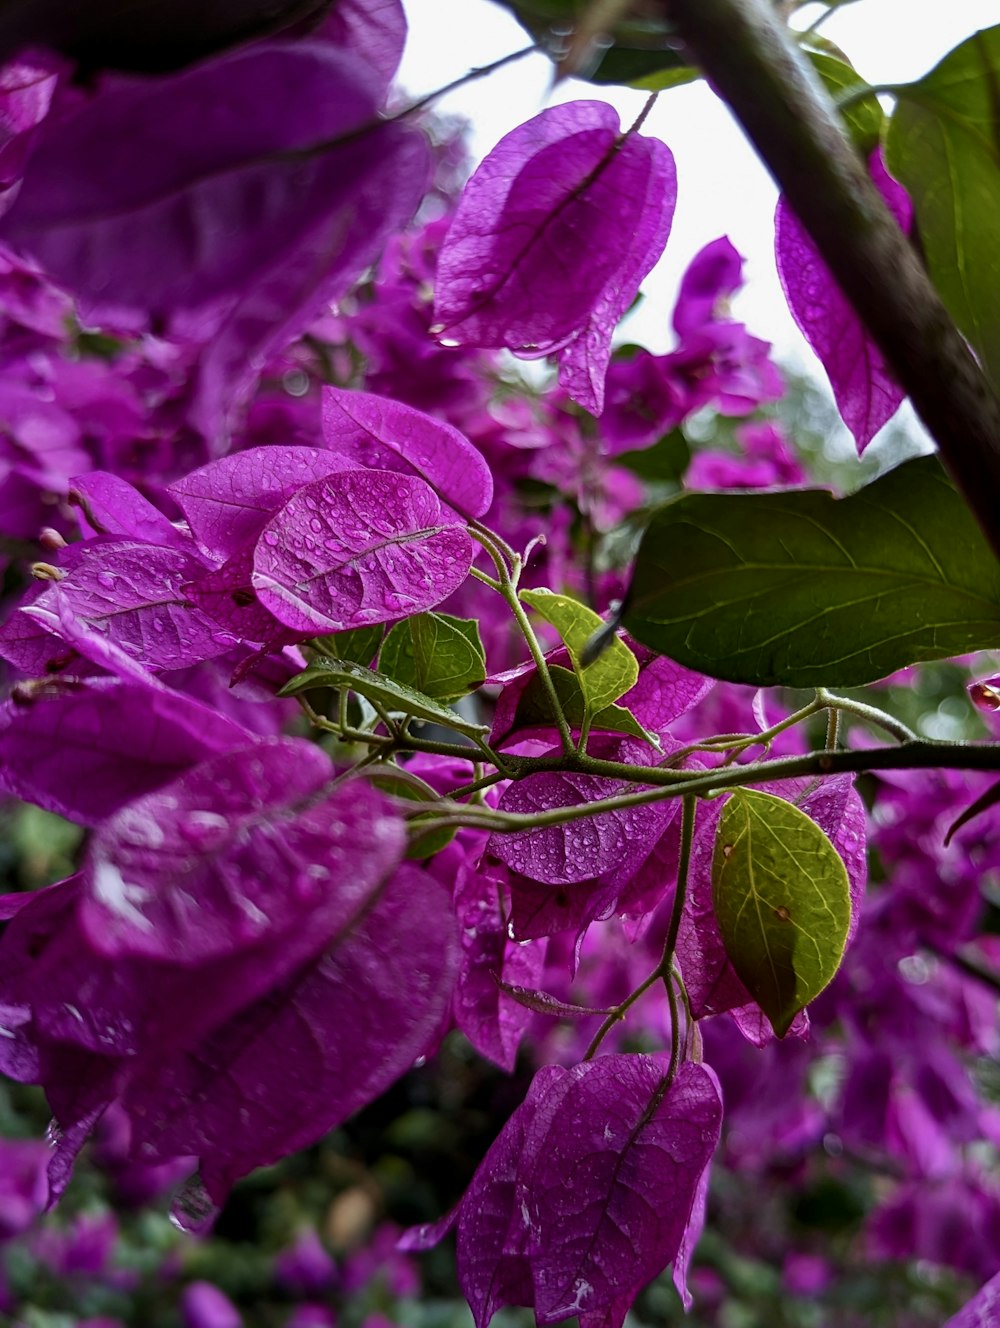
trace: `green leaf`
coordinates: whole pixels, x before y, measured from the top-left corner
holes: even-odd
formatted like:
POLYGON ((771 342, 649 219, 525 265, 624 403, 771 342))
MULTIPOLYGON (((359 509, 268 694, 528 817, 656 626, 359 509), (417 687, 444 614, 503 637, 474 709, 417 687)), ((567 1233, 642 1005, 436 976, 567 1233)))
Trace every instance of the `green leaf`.
POLYGON ((1000 569, 970 513, 934 457, 905 463, 847 498, 835 499, 826 491, 794 490, 779 492, 686 495, 660 508, 647 528, 638 553, 623 623, 636 639, 688 667, 725 680, 763 685, 851 686, 874 681, 910 664, 1000 646, 1000 569))
POLYGON ((645 91, 663 91, 697 81, 701 76, 700 70, 687 64, 677 53, 668 49, 653 50, 616 43, 609 48, 593 71, 586 75, 587 80, 598 85, 622 85, 645 91))
POLYGON ((429 612, 416 615, 397 624, 390 631, 382 647, 379 660, 380 671, 432 698, 444 701, 457 700, 482 683, 486 675, 485 656, 476 621, 461 619, 442 614, 429 612))
MULTIPOLYGON (((368 774, 369 781, 376 787, 392 796, 419 803, 437 804, 440 800, 437 792, 427 783, 411 773, 387 763, 368 774)), ((456 828, 444 827, 423 835, 420 834, 420 823, 423 817, 415 817, 409 821, 409 842, 405 855, 406 859, 417 860, 429 858, 445 847, 455 836, 456 828)))
POLYGON ((350 661, 320 658, 286 684, 277 695, 284 697, 319 688, 347 689, 353 691, 389 712, 443 725, 457 732, 472 736, 487 733, 486 727, 468 721, 438 701, 379 672, 370 670, 350 661))
POLYGON ((592 636, 606 626, 603 620, 592 610, 575 599, 543 589, 521 591, 520 598, 558 631, 569 653, 582 690, 586 711, 593 716, 633 688, 638 679, 639 667, 636 658, 620 638, 615 635, 599 657, 584 668, 581 663, 581 655, 592 636))
POLYGON ((512 13, 543 49, 555 52, 564 49, 576 29, 591 30, 597 17, 603 11, 610 15, 608 22, 598 27, 611 42, 596 57, 590 68, 573 70, 574 75, 599 85, 618 84, 654 91, 690 82, 700 78, 700 71, 687 64, 677 48, 676 30, 667 20, 656 15, 651 6, 639 15, 633 5, 595 4, 595 0, 497 0, 512 13))
POLYGON ((777 1036, 784 1036, 798 1012, 830 983, 842 960, 850 923, 851 909, 849 880, 842 859, 821 828, 793 804, 769 794, 739 788, 728 800, 720 818, 713 861, 713 905, 728 958, 745 986, 766 1014, 777 1036))
POLYGON ((366 626, 314 638, 310 645, 321 655, 330 658, 356 663, 367 668, 378 653, 384 632, 384 625, 378 624, 371 626, 366 626))
MULTIPOLYGON (((555 723, 547 692, 538 676, 534 676, 519 700, 513 728, 552 727, 555 723)), ((583 694, 576 674, 557 665, 549 665, 549 671, 565 716, 571 729, 580 729, 583 723, 585 708, 583 694)), ((636 737, 659 748, 658 736, 644 728, 628 709, 610 704, 591 716, 590 730, 617 732, 636 737)))
POLYGON ((886 146, 888 169, 907 189, 913 201, 921 244, 932 279, 954 320, 971 343, 996 386, 1000 387, 1000 249, 996 223, 1000 213, 1000 26, 976 33, 950 53, 924 78, 899 90, 899 100, 890 122, 886 146))
POLYGON ((692 458, 691 447, 682 431, 674 428, 651 446, 618 454, 614 459, 614 464, 625 467, 648 483, 665 483, 679 487, 692 458))
MULTIPOLYGON (((856 146, 866 159, 880 142, 884 118, 884 113, 875 93, 873 92, 861 100, 853 102, 840 112, 846 128, 856 146)), ((808 57, 827 90, 835 100, 847 93, 852 93, 865 87, 866 83, 849 64, 828 54, 816 51, 808 51, 808 57)))

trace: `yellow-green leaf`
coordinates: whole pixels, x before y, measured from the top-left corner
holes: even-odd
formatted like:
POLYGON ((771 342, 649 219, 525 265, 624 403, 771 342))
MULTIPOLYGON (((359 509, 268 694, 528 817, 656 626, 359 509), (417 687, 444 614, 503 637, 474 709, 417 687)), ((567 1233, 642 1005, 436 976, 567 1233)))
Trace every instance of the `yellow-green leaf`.
POLYGON ((581 663, 581 656, 588 642, 595 633, 605 627, 603 620, 591 609, 571 597, 541 589, 521 591, 521 599, 558 631, 568 651, 580 684, 588 714, 593 715, 610 705, 632 688, 638 680, 639 668, 636 658, 621 639, 615 636, 597 659, 585 667, 581 663))
POLYGON ((851 909, 849 879, 842 859, 822 829, 792 803, 763 792, 740 789, 728 799, 720 819, 713 861, 713 905, 728 958, 755 1001, 761 1006, 779 1038, 785 1035, 796 1015, 828 985, 840 966, 850 925, 851 909))

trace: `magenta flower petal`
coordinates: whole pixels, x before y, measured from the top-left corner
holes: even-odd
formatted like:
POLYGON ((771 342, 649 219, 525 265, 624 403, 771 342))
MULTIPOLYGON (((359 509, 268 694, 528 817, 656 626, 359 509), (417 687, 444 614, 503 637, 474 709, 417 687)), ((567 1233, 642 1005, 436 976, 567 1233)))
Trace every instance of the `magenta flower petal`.
POLYGON ((302 487, 269 522, 255 546, 253 584, 262 605, 291 630, 309 635, 389 621, 426 610, 441 602, 466 579, 474 550, 469 532, 445 511, 431 488, 419 478, 382 471, 351 471, 302 487))
POLYGON ((271 739, 221 755, 188 771, 169 785, 126 805, 96 831, 87 856, 81 922, 94 948, 107 955, 133 955, 189 966, 243 950, 299 921, 302 902, 314 905, 313 929, 330 935, 350 919, 403 853, 403 825, 376 791, 364 783, 323 793, 334 773, 329 758, 316 746, 297 739, 271 739))
POLYGON ((242 642, 270 650, 301 640, 301 634, 291 632, 260 604, 252 584, 253 564, 253 546, 247 546, 219 568, 207 573, 184 587, 188 598, 215 622, 242 642))
POLYGON ((439 497, 469 519, 485 514, 493 498, 493 477, 484 458, 459 430, 410 406, 371 394, 330 387, 323 390, 323 432, 328 446, 336 455, 347 457, 363 467, 418 475, 435 490, 439 497))
POLYGON ((673 327, 680 338, 696 333, 718 319, 721 305, 741 287, 743 259, 727 236, 722 236, 701 249, 686 270, 682 279, 673 316, 673 327))
POLYGON ((608 1055, 566 1070, 548 1067, 537 1074, 524 1104, 515 1112, 482 1163, 461 1204, 458 1223, 458 1274, 478 1328, 485 1328, 496 1310, 511 1303, 533 1306, 538 1324, 556 1323, 575 1313, 589 1325, 619 1325, 634 1297, 648 1281, 674 1262, 681 1287, 693 1240, 703 1221, 704 1175, 719 1138, 722 1106, 715 1074, 702 1064, 683 1063, 670 1081, 667 1056, 608 1055))
POLYGON ((637 294, 639 284, 663 250, 670 228, 677 193, 673 157, 663 143, 634 133, 622 134, 616 113, 605 103, 582 101, 549 108, 505 137, 483 162, 467 186, 439 256, 435 314, 446 340, 459 344, 507 348, 527 358, 560 353, 562 383, 574 399, 597 415, 601 412, 612 330, 637 294))
POLYGON ((161 314, 204 306, 222 296, 241 294, 321 230, 332 239, 339 232, 356 234, 345 250, 345 281, 375 256, 395 217, 386 225, 373 198, 363 217, 355 213, 358 192, 411 130, 376 118, 378 87, 367 81, 361 64, 322 40, 251 45, 166 77, 109 81, 73 117, 45 121, 18 196, 0 227, 5 241, 32 254, 52 276, 78 293, 101 302, 161 314), (355 249, 361 233, 368 236, 365 258, 355 249))
POLYGON ((518 1045, 532 1018, 531 1011, 508 996, 499 985, 500 979, 510 985, 534 988, 542 982, 546 953, 545 943, 523 946, 512 941, 503 918, 495 882, 463 863, 456 880, 455 907, 460 929, 462 962, 455 991, 453 1010, 456 1025, 480 1053, 510 1072, 514 1067, 518 1045))
POLYGON ((430 876, 409 865, 395 873, 363 920, 339 933, 321 956, 186 1052, 156 1065, 128 1088, 123 1101, 132 1121, 136 1151, 150 1160, 195 1155, 208 1192, 220 1203, 236 1178, 313 1142, 389 1087, 436 1039, 451 996, 456 952, 453 915, 445 890, 430 876))
POLYGON ((229 559, 255 540, 271 516, 300 488, 326 476, 351 467, 350 461, 317 447, 271 445, 233 453, 199 468, 171 485, 169 491, 181 508, 199 545, 214 558, 229 559))
POLYGON ((188 553, 193 552, 190 536, 176 526, 132 485, 118 475, 104 471, 93 471, 70 480, 69 501, 79 508, 84 533, 107 534, 159 546, 179 548, 188 553))
POLYGON ((1000 1272, 976 1293, 953 1318, 949 1319, 944 1328, 993 1328, 1000 1317, 1000 1272))
MULTIPOLYGON (((777 208, 775 240, 778 271, 792 315, 826 371, 841 415, 861 454, 879 429, 893 416, 905 394, 894 379, 881 354, 823 262, 810 238, 782 197, 777 208)), ((912 206, 905 190, 887 174, 879 151, 869 160, 872 179, 904 233, 909 231, 912 221, 912 206)))
MULTIPOLYGON (((565 824, 492 835, 487 846, 488 852, 516 872, 536 882, 553 885, 593 880, 607 872, 618 872, 626 879, 636 872, 675 813, 676 803, 665 802, 607 812, 565 824)), ((504 793, 498 805, 501 812, 536 813, 590 802, 637 788, 613 778, 567 772, 541 772, 512 784, 504 793)), ((599 754, 635 764, 652 763, 659 756, 644 744, 630 740, 610 740, 599 754)))
POLYGON ((398 68, 405 44, 407 25, 401 0, 338 0, 315 35, 331 42, 363 64, 376 75, 383 95, 388 88, 398 68))
POLYGON ((250 283, 229 308, 199 360, 189 419, 212 442, 228 437, 235 413, 246 403, 269 360, 296 339, 377 258, 388 236, 404 227, 417 209, 428 178, 428 150, 423 138, 411 132, 387 136, 372 161, 356 171, 356 188, 348 206, 341 204, 332 217, 320 216, 317 226, 255 282, 250 283))
MULTIPOLYGON (((96 539, 81 546, 80 558, 65 578, 23 610, 26 616, 39 618, 50 631, 63 636, 61 616, 67 614, 97 639, 98 654, 102 642, 117 648, 138 666, 155 671, 177 669, 223 654, 237 644, 237 639, 188 602, 184 586, 204 573, 204 565, 184 550, 127 541, 106 542, 96 539)), ((83 643, 74 640, 72 644, 80 649, 83 643)))
POLYGON ((6 794, 19 797, 87 826, 94 826, 128 802, 172 780, 184 770, 213 755, 245 744, 248 736, 235 722, 191 697, 162 687, 104 677, 76 681, 71 685, 53 684, 51 691, 0 707, 0 788, 6 794))

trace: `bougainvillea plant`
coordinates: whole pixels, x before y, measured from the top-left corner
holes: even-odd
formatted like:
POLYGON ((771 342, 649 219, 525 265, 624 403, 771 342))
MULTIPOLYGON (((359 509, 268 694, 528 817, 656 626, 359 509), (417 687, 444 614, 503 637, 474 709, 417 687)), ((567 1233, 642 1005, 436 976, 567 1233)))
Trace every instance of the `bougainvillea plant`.
MULTIPOLYGON (((43 24, 18 5, 0 12, 2 529, 8 593, 0 640, 9 688, 0 713, 0 789, 87 830, 72 876, 0 901, 0 1069, 14 1081, 42 1085, 53 1116, 42 1195, 22 1195, 25 1213, 62 1196, 79 1150, 104 1120, 118 1121, 130 1165, 190 1174, 174 1202, 182 1226, 206 1230, 236 1181, 312 1143, 380 1095, 454 1029, 503 1070, 529 1045, 536 1073, 452 1213, 402 1236, 404 1249, 428 1249, 454 1227, 460 1284, 480 1328, 503 1306, 530 1306, 538 1322, 619 1328, 642 1287, 668 1269, 684 1304, 719 1141, 751 1172, 761 1132, 893 1158, 898 1182, 872 1233, 884 1250, 942 1257, 927 1231, 904 1238, 908 1182, 941 1181, 997 1216, 981 1150, 1000 1142, 1000 1115, 969 1077, 971 1060, 996 1053, 997 962, 984 890, 1000 868, 1000 744, 922 738, 868 685, 907 687, 915 665, 1000 648, 1000 270, 996 258, 999 27, 972 35, 919 82, 894 88, 891 114, 817 30, 787 27, 767 0, 508 4, 563 73, 660 89, 704 75, 730 104, 779 180, 776 262, 792 313, 821 362, 860 453, 908 394, 940 447, 839 498, 808 479, 770 407, 784 391, 768 347, 730 314, 743 260, 726 237, 711 239, 690 264, 676 299, 672 352, 614 346, 615 330, 668 241, 678 189, 670 147, 648 133, 645 95, 626 124, 596 94, 542 110, 500 141, 459 189, 461 145, 389 92, 406 34, 399 0, 183 6, 135 31, 110 6, 52 2, 43 24), (810 1061, 836 1056, 839 1077, 821 1105, 803 1092, 810 1061), (747 1054, 767 1067, 768 1107, 744 1093, 747 1054), (705 420, 741 422, 691 458, 683 427, 705 442, 705 420), (544 357, 559 374, 522 377, 515 361, 544 357), (866 890, 869 838, 888 879, 866 890)), ((983 1283, 1000 1268, 1000 1248, 978 1230, 943 1259, 983 1283)), ((995 1281, 952 1320, 956 1328, 994 1322, 995 1281)), ((971 688, 984 714, 997 708, 996 676, 971 688)))

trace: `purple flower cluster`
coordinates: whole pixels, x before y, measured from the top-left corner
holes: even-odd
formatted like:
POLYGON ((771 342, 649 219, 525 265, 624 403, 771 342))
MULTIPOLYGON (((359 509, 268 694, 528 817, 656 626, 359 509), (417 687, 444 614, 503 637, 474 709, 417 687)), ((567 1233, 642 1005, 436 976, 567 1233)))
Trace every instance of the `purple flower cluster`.
MULTIPOLYGON (((946 833, 984 786, 978 776, 897 774, 878 783, 870 836, 887 879, 864 905, 869 815, 849 776, 771 781, 756 796, 802 826, 836 880, 842 910, 827 939, 842 963, 777 1019, 725 927, 718 884, 737 845, 719 831, 738 794, 681 802, 670 777, 740 769, 757 747, 797 752, 805 739, 764 714, 764 702, 655 655, 596 617, 624 587, 604 538, 646 502, 647 488, 623 462, 706 408, 736 419, 741 455, 701 452, 687 474, 691 487, 757 489, 805 478, 779 424, 749 417, 783 391, 767 345, 729 315, 743 260, 724 236, 697 254, 680 285, 671 353, 611 352, 612 334, 668 238, 677 190, 670 151, 593 100, 549 108, 502 140, 453 206, 421 129, 384 109, 406 31, 400 4, 343 1, 310 24, 142 79, 108 72, 77 84, 63 59, 18 60, 0 75, 0 528, 5 556, 32 563, 0 629, 12 690, 0 709, 0 790, 87 828, 77 871, 43 890, 0 897, 0 1070, 44 1090, 54 1118, 51 1146, 12 1142, 0 1152, 0 1237, 19 1237, 64 1189, 82 1144, 135 1200, 196 1171, 176 1203, 186 1226, 205 1225, 239 1178, 315 1141, 382 1093, 455 1027, 481 1055, 510 1071, 523 1049, 536 1059, 535 1076, 448 1219, 403 1236, 406 1249, 425 1248, 456 1228, 459 1280, 480 1328, 504 1305, 527 1305, 544 1325, 578 1314, 583 1328, 619 1328, 644 1285, 667 1268, 685 1305, 714 1153, 756 1175, 828 1140, 896 1176, 867 1225, 874 1256, 915 1252, 985 1279, 995 1270, 998 1199, 975 1146, 1000 1143, 1000 1116, 977 1094, 969 1066, 996 1051, 995 1013, 968 970, 986 941, 981 880, 999 870, 995 808, 946 833), (532 389, 512 376, 506 353, 558 359, 559 383, 532 389), (950 1248, 956 1213, 979 1213, 978 1239, 950 1248), (317 731, 311 742, 281 688, 293 679, 317 731), (807 1083, 817 1055, 837 1069, 823 1100, 807 1083)), ((896 407, 899 392, 785 207, 777 221, 781 279, 862 447, 896 407)), ((328 1290, 362 1284, 387 1260, 404 1284, 411 1265, 382 1247, 390 1230, 339 1270, 313 1232, 283 1252, 274 1275, 299 1303, 290 1322, 329 1326, 328 1290)), ((37 1249, 60 1274, 106 1269, 114 1226, 85 1220, 37 1249)), ((770 965, 792 967, 817 936, 750 882, 770 965), (790 924, 777 959, 769 949, 772 921, 790 924)), ((181 1296, 187 1328, 237 1328, 241 1313, 211 1280, 194 1279, 181 1296)), ((826 1264, 792 1253, 785 1279, 798 1294, 825 1286, 826 1264)), ((876 156, 871 171, 905 229, 910 206, 876 156)))

